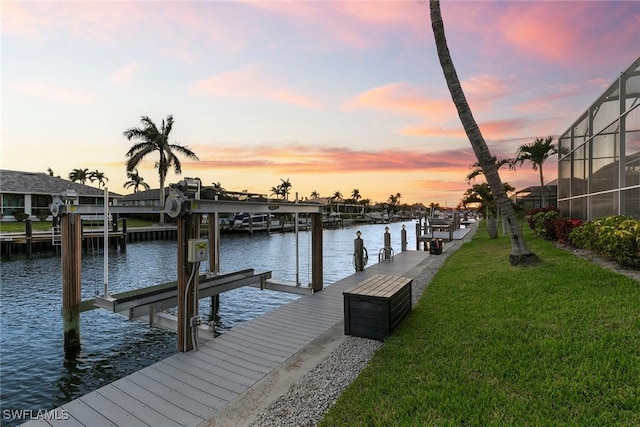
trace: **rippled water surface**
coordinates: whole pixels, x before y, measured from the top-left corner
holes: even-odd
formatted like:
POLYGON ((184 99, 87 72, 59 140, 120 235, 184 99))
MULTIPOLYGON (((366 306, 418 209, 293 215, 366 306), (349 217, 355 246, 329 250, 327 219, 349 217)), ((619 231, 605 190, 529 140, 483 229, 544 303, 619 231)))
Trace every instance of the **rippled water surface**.
MULTIPOLYGON (((153 328, 142 322, 127 320, 121 316, 99 309, 81 313, 81 328, 82 351, 74 360, 64 360, 61 311, 61 268, 59 256, 44 255, 1 262, 1 306, 0 355, 1 411, 51 409, 173 354, 176 350, 176 339, 174 333, 153 328)), ((296 283, 296 239, 293 233, 222 236, 220 260, 223 273, 251 267, 258 272, 270 270, 274 279, 296 283)), ((176 280, 176 246, 175 242, 158 241, 128 244, 126 253, 109 251, 109 292, 115 293, 176 280)), ((291 294, 245 287, 224 293, 220 297, 220 320, 218 331, 223 332, 237 324, 251 319, 298 297, 291 294)), ((323 231, 323 265, 325 286, 353 273, 352 256, 356 227, 323 231)), ((82 267, 82 300, 89 299, 103 290, 103 258, 101 252, 83 254, 82 267)), ((298 239, 299 281, 305 287, 310 281, 310 232, 301 232, 298 239)), ((356 228, 361 231, 372 262, 376 261, 378 251, 383 245, 384 225, 361 225, 356 228)), ((389 224, 393 248, 399 253, 401 223, 389 224)), ((415 250, 415 231, 413 223, 407 221, 408 247, 415 250)), ((206 298, 200 304, 201 315, 210 313, 206 298)), ((2 418, 2 425, 13 425, 17 422, 2 418)))

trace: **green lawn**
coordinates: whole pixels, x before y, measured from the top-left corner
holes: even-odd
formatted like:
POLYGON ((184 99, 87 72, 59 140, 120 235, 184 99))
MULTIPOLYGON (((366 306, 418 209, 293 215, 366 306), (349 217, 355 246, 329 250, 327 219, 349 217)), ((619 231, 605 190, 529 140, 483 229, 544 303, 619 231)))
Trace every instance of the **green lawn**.
POLYGON ((508 238, 489 240, 482 226, 473 239, 448 258, 410 315, 375 355, 370 364, 348 388, 323 420, 322 426, 347 425, 383 426, 464 425, 572 425, 579 426, 640 425, 640 283, 602 268, 556 248, 553 243, 533 238, 526 232, 528 246, 545 261, 538 267, 511 267, 508 261, 510 246, 508 238))
MULTIPOLYGON (((6 233, 13 232, 25 232, 25 222, 0 222, 0 232, 6 233)), ((52 221, 46 221, 32 220, 32 231, 47 231, 51 229, 52 225, 52 221)), ((127 228, 150 226, 158 223, 150 221, 129 218, 127 221, 127 228)), ((93 221, 86 223, 93 227, 101 226, 102 222, 93 221)), ((119 222, 119 230, 122 226, 122 219, 119 222)))

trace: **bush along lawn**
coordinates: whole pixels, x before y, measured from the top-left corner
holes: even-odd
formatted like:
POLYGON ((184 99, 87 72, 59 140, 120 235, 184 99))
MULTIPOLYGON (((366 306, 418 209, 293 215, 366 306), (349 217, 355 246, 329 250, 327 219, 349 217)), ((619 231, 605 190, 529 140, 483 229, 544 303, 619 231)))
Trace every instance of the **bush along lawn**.
POLYGON ((490 240, 485 230, 479 229, 474 239, 448 258, 410 315, 375 355, 370 364, 341 396, 322 421, 321 426, 348 425, 384 426, 463 425, 485 426, 490 425, 640 425, 640 283, 598 266, 555 247, 554 243, 533 237, 526 231, 527 244, 544 262, 535 267, 511 267, 508 261, 510 246, 508 236, 490 240))
POLYGON ((590 250, 622 265, 634 268, 640 268, 640 222, 632 217, 620 215, 601 218, 584 223, 581 219, 560 218, 560 210, 553 208, 533 209, 528 215, 528 223, 534 234, 547 240, 556 240, 562 244, 569 244, 574 247, 590 250))

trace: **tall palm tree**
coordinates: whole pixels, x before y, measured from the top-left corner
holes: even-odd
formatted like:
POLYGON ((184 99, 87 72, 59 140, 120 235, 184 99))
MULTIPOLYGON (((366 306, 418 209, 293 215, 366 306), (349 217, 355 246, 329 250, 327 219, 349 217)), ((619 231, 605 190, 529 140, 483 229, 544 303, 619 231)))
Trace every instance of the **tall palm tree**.
POLYGON ((105 183, 109 180, 104 173, 96 169, 96 170, 89 172, 88 177, 91 182, 98 181, 99 188, 107 184, 105 183))
MULTIPOLYGON (((126 154, 127 159, 126 166, 126 171, 133 171, 148 154, 157 152, 159 157, 155 164, 155 168, 158 170, 160 185, 160 205, 163 206, 165 202, 165 182, 168 171, 172 166, 175 174, 182 174, 181 162, 175 153, 181 154, 190 159, 195 160, 199 160, 196 154, 185 146, 169 143, 169 135, 172 129, 174 121, 172 115, 168 115, 166 121, 164 119, 159 130, 150 118, 146 116, 141 117, 142 128, 137 127, 124 130, 123 135, 129 140, 134 139, 140 141, 133 145, 126 154)), ((160 214, 160 224, 164 224, 164 215, 160 214)))
POLYGON ((134 194, 140 190, 140 186, 146 190, 149 190, 150 186, 145 182, 144 183, 144 178, 140 176, 137 169, 132 170, 134 171, 128 171, 127 174, 128 181, 123 184, 123 187, 126 189, 133 187, 134 194))
POLYGON ((357 203, 362 197, 360 194, 360 193, 359 189, 353 189, 352 192, 351 197, 353 200, 353 201, 357 203))
POLYGON ((73 182, 81 182, 79 183, 85 184, 86 182, 89 178, 89 170, 85 168, 83 169, 73 169, 69 174, 69 179, 73 182))
POLYGON ((497 205, 505 217, 508 226, 511 242, 510 264, 514 265, 523 264, 532 264, 538 261, 538 257, 528 249, 517 221, 515 212, 508 198, 492 156, 469 107, 450 54, 446 39, 443 21, 438 0, 430 0, 430 11, 432 27, 438 56, 448 88, 464 129, 489 185, 494 190, 493 194, 497 205))
POLYGON ((516 156, 511 162, 512 167, 521 166, 525 162, 531 162, 533 170, 539 170, 539 174, 541 191, 542 208, 547 206, 545 195, 543 171, 543 163, 550 157, 558 153, 553 136, 548 136, 544 138, 537 137, 532 143, 522 145, 517 149, 516 156))

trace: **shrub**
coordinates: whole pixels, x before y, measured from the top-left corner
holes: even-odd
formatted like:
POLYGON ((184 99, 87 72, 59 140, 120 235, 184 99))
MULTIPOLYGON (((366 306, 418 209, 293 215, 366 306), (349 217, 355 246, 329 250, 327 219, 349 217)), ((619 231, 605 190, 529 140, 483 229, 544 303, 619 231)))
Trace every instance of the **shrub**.
POLYGON ((559 216, 559 210, 556 208, 544 208, 535 210, 536 212, 529 216, 528 221, 531 228, 536 235, 547 240, 556 240, 555 223, 559 216))
POLYGON ((29 218, 30 215, 29 215, 25 213, 15 213, 14 216, 16 220, 20 222, 24 221, 29 218))
POLYGON ((565 244, 569 242, 569 235, 572 230, 582 225, 583 221, 579 219, 573 219, 557 218, 554 223, 555 235, 559 243, 565 244))
POLYGON ((576 247, 587 249, 597 253, 622 265, 640 267, 640 221, 628 216, 613 216, 595 220, 587 223, 570 231, 569 238, 569 242, 576 247))

